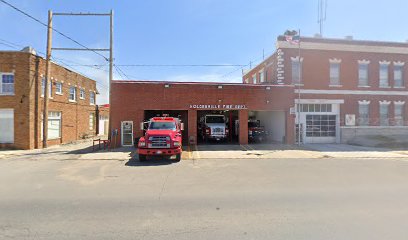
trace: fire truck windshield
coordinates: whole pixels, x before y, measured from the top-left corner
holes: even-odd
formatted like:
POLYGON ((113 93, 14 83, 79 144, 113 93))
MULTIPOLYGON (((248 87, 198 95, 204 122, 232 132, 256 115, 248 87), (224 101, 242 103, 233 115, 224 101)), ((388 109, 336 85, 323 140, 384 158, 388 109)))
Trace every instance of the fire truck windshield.
POLYGON ((149 129, 154 130, 176 130, 176 124, 173 122, 151 122, 149 128, 149 129))
POLYGON ((206 123, 225 123, 225 121, 224 116, 206 116, 206 123))

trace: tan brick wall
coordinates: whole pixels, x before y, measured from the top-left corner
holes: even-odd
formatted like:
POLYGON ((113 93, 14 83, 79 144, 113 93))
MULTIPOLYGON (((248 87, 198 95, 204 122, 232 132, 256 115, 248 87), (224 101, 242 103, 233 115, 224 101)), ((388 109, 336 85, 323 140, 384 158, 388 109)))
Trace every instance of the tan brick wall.
MULTIPOLYGON (((42 78, 45 74, 45 60, 41 58, 28 53, 20 52, 0 52, 0 72, 15 72, 15 96, 0 96, 0 108, 13 108, 15 113, 14 123, 15 127, 15 139, 13 147, 21 149, 42 148, 41 131, 41 127, 43 103, 43 97, 41 97, 41 82, 42 78)), ((49 103, 48 107, 49 111, 55 111, 62 112, 61 133, 61 139, 49 140, 49 145, 71 142, 80 139, 85 136, 94 136, 96 132, 96 116, 93 130, 89 130, 89 113, 95 113, 95 105, 90 105, 90 91, 96 92, 96 82, 81 75, 66 69, 56 64, 52 64, 51 70, 53 97, 49 99, 49 103), (77 101, 74 103, 68 101, 69 91, 70 86, 77 86, 77 101), (55 92, 56 89, 55 82, 63 82, 63 94, 58 96, 55 92), (85 99, 79 99, 80 88, 85 88, 85 99)))
POLYGON ((23 149, 31 148, 31 143, 32 139, 29 134, 30 128, 29 119, 31 116, 29 105, 30 96, 29 95, 29 88, 32 83, 29 77, 29 54, 24 54, 16 52, 0 52, 0 72, 14 72, 15 82, 15 94, 12 96, 0 96, 0 108, 7 108, 14 109, 14 144, 7 146, 23 149))

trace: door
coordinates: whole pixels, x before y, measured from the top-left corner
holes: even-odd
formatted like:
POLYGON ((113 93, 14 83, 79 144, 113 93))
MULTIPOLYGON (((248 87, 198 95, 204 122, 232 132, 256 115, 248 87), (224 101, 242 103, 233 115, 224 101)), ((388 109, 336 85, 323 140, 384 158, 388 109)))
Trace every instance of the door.
POLYGON ((103 116, 100 116, 99 123, 99 134, 98 134, 99 136, 106 135, 107 135, 107 126, 108 121, 107 117, 103 116))
POLYGON ((122 146, 133 146, 133 121, 122 121, 121 126, 121 134, 122 146))
POLYGON ((320 115, 314 114, 307 114, 306 117, 306 133, 307 143, 336 143, 337 123, 337 115, 319 114, 320 115))
POLYGON ((0 143, 14 143, 14 110, 12 109, 0 109, 0 143))

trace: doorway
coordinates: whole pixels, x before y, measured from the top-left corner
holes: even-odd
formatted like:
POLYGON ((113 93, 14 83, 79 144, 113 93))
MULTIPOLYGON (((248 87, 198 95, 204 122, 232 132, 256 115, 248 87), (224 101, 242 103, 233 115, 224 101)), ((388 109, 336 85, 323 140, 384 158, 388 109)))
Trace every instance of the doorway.
POLYGON ((133 141, 133 121, 122 121, 121 124, 121 140, 122 146, 133 146, 134 142, 133 141))

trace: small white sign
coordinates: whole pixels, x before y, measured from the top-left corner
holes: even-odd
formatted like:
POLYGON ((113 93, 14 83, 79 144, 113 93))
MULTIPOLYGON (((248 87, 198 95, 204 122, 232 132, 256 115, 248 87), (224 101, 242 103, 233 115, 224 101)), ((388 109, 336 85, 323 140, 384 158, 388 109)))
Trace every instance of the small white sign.
POLYGON ((345 125, 348 126, 355 126, 355 114, 346 114, 345 117, 345 125))
POLYGON ((291 107, 290 110, 290 115, 295 115, 296 114, 295 107, 291 107))

